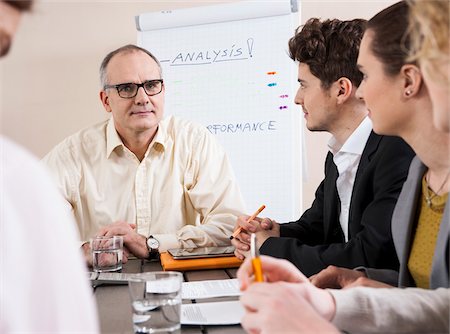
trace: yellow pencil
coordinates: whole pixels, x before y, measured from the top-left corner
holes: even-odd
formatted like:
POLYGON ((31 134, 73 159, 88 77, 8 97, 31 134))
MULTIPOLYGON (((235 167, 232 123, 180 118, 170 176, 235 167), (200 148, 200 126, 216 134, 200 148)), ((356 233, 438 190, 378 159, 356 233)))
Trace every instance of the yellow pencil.
MULTIPOLYGON (((266 206, 264 205, 262 205, 247 221, 247 223, 255 219, 258 215, 260 213, 264 210, 266 206)), ((234 235, 230 236, 230 240, 231 240, 237 236, 242 230, 242 228, 240 227, 232 234, 234 235)))
POLYGON ((260 256, 259 258, 259 253, 258 249, 256 245, 256 236, 253 232, 251 235, 251 255, 253 271, 256 283, 257 282, 262 282, 264 281, 263 276, 262 266, 260 256))

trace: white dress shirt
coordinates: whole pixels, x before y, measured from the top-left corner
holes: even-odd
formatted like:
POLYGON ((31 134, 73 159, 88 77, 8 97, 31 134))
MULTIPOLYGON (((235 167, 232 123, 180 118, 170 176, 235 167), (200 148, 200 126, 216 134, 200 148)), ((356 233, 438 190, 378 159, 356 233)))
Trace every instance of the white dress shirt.
POLYGON ((369 118, 367 116, 354 131, 341 147, 334 137, 331 138, 328 144, 329 150, 333 155, 333 159, 338 171, 338 177, 336 183, 337 190, 339 195, 341 207, 339 221, 347 243, 349 239, 348 230, 349 211, 351 203, 351 197, 356 174, 362 154, 372 129, 372 124, 369 118))
POLYGON ((232 233, 237 217, 245 212, 242 196, 224 150, 206 128, 192 122, 169 116, 160 122, 157 132, 144 157, 141 161, 123 144, 116 130, 112 119, 83 130, 67 138, 50 152, 44 159, 45 164, 50 168, 64 197, 70 205, 78 225, 82 241, 86 241, 93 237, 101 227, 120 220, 137 225, 137 233, 147 237, 153 235, 160 243, 160 251, 182 247, 199 247, 231 244, 229 238, 232 233))
POLYGON ((64 204, 50 177, 37 160, 22 149, 5 138, 0 137, 0 266, 0 333, 98 333, 97 313, 91 288, 86 275, 86 269, 79 247, 75 222, 64 208, 64 204))

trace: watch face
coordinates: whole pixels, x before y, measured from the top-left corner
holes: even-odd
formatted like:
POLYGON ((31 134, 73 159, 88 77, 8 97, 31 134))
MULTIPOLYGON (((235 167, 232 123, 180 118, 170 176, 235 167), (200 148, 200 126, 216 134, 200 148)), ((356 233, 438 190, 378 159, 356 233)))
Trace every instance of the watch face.
POLYGON ((147 241, 147 243, 150 249, 155 250, 159 248, 159 244, 158 240, 157 240, 154 238, 149 238, 147 241))

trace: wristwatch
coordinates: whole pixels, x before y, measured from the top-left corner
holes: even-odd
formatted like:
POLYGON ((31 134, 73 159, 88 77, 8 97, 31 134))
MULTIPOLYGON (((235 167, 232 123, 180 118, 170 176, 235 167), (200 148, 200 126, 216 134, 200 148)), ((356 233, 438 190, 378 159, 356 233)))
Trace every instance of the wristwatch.
POLYGON ((160 244, 158 240, 151 235, 147 238, 147 246, 149 253, 149 259, 157 258, 158 253, 159 255, 159 250, 160 244))

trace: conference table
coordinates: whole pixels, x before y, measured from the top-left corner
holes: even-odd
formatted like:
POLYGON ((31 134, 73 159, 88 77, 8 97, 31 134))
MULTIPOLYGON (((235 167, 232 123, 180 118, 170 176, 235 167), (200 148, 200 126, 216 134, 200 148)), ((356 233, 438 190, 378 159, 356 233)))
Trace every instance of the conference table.
MULTIPOLYGON (((134 334, 133 328, 131 306, 127 284, 115 285, 102 284, 94 287, 94 294, 96 299, 100 324, 101 333, 119 333, 134 334)), ((183 273, 184 279, 186 282, 192 281, 222 279, 236 278, 237 269, 211 269, 203 270, 187 271, 183 273)), ((220 333, 227 334, 241 334, 245 332, 240 325, 218 326, 202 326, 182 325, 180 330, 174 333, 189 334, 199 333, 206 334, 216 334, 220 333)), ((161 271, 162 267, 159 261, 151 261, 136 259, 131 259, 123 266, 122 273, 135 273, 157 271, 161 271)), ((222 297, 220 298, 215 298, 196 300, 196 303, 207 302, 237 300, 237 297, 222 297)))

